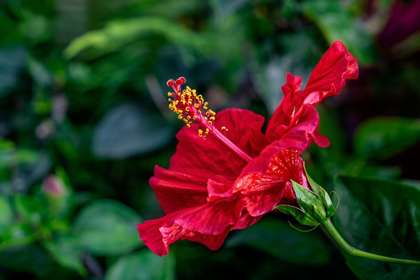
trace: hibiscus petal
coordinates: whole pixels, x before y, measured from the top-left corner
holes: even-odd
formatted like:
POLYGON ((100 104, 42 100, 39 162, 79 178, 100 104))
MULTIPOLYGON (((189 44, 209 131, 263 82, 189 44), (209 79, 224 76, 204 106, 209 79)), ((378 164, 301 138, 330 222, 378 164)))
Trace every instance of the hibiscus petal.
MULTIPOLYGON (((308 148, 314 140, 322 147, 325 147, 329 145, 328 139, 318 133, 319 123, 319 115, 315 108, 311 106, 304 106, 302 109, 302 113, 298 124, 292 127, 287 132, 282 132, 283 136, 278 140, 273 142, 262 151, 259 156, 253 159, 241 172, 241 177, 247 174, 263 174, 268 170, 270 162, 275 155, 284 149, 295 149, 302 152, 308 148)), ((285 128, 279 126, 277 130, 285 128)))
POLYGON ((257 217, 261 216, 273 210, 274 207, 279 203, 282 198, 284 190, 284 181, 278 187, 271 190, 265 192, 253 194, 248 196, 243 199, 246 204, 246 208, 250 215, 250 216, 257 217))
POLYGON ((155 176, 151 178, 149 182, 156 194, 157 198, 165 213, 168 214, 182 209, 201 205, 207 202, 207 184, 205 178, 184 174, 182 173, 164 169, 157 166, 155 168, 155 176))
POLYGON ((344 44, 339 41, 335 41, 323 56, 311 74, 303 95, 304 100, 302 104, 308 104, 313 106, 321 102, 324 98, 341 93, 342 89, 346 84, 346 79, 357 79, 359 71, 357 61, 347 50, 344 44))
POLYGON ((285 133, 283 131, 283 135, 281 139, 287 147, 295 148, 301 151, 306 150, 311 145, 313 140, 321 147, 329 147, 329 141, 326 137, 321 135, 318 133, 319 127, 319 115, 317 111, 314 107, 305 105, 302 108, 302 112, 299 118, 298 124, 290 128, 290 130, 285 133))
POLYGON ((297 99, 296 94, 302 85, 301 80, 303 79, 299 76, 296 76, 287 72, 286 77, 286 84, 281 87, 283 92, 283 98, 275 111, 269 121, 266 131, 266 137, 273 141, 278 139, 282 134, 278 134, 276 131, 277 127, 282 126, 288 126, 291 120, 291 116, 296 105, 297 99))
POLYGON ((169 243, 163 241, 162 234, 160 230, 163 226, 174 218, 180 212, 174 212, 161 218, 152 220, 148 220, 141 224, 137 224, 139 235, 145 245, 157 255, 162 256, 168 254, 169 248, 169 243))
MULTIPOLYGON (((200 176, 204 178, 214 179, 218 176, 222 176, 227 180, 234 181, 246 163, 222 143, 209 134, 206 141, 199 137, 197 132, 199 127, 197 123, 189 127, 184 127, 177 135, 178 142, 177 151, 171 159, 170 169, 176 171, 194 176, 200 176)), ((228 138, 241 149, 251 156, 256 155, 267 145, 268 141, 260 131, 264 122, 264 118, 247 110, 229 109, 220 112, 216 116, 216 128, 227 127, 226 137, 228 138)))
POLYGON ((243 210, 243 212, 240 219, 237 222, 232 228, 231 230, 236 230, 243 229, 249 227, 259 221, 263 216, 258 216, 254 217, 250 215, 249 214, 246 210, 243 210))
POLYGON ((243 202, 239 200, 220 200, 216 202, 203 204, 203 205, 174 212, 159 219, 145 221, 145 223, 137 225, 140 237, 143 241, 152 251, 161 256, 167 254, 169 249, 169 245, 179 239, 186 239, 199 242, 214 250, 220 247, 230 230, 234 226, 240 221, 240 227, 244 224, 245 220, 240 220, 240 216, 243 211, 243 202))
POLYGON ((264 214, 270 211, 281 201, 289 201, 292 205, 295 201, 295 197, 292 189, 289 183, 291 179, 309 189, 308 185, 303 167, 303 161, 299 156, 300 152, 295 149, 284 149, 270 158, 270 162, 267 170, 259 174, 253 173, 242 176, 236 181, 234 191, 239 193, 245 197, 243 199, 246 204, 246 208, 250 215, 256 217, 264 214))
POLYGON ((193 209, 193 210, 185 212, 175 218, 173 221, 184 229, 198 233, 203 234, 218 235, 225 231, 230 226, 236 224, 244 207, 244 203, 240 200, 230 200, 224 199, 202 205, 193 209))
POLYGON ((252 111, 240 109, 226 109, 216 114, 216 126, 220 131, 223 126, 229 129, 225 134, 231 141, 247 154, 252 157, 257 156, 260 152, 269 142, 265 136, 261 131, 262 127, 264 124, 265 120, 263 116, 253 113, 252 111))
POLYGON ((300 89, 302 85, 301 80, 302 82, 302 77, 294 75, 290 73, 286 73, 286 84, 281 87, 281 88, 285 97, 292 93, 296 93, 300 89))

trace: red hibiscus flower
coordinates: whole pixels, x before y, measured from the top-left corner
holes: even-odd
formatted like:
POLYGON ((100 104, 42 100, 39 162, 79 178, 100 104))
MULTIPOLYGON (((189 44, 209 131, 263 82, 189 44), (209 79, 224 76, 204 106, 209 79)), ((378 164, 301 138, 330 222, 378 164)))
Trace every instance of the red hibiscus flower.
POLYGON ((265 118, 248 110, 234 109, 223 110, 217 114, 207 108, 207 103, 195 91, 188 88, 181 90, 181 85, 186 82, 184 78, 167 81, 174 91, 169 94, 170 107, 187 125, 176 136, 179 142, 175 153, 171 159, 169 170, 156 166, 154 175, 149 181, 166 215, 160 219, 150 220, 138 225, 139 234, 144 243, 159 256, 167 255, 169 249, 169 245, 179 239, 184 239, 199 242, 214 250, 221 246, 229 231, 249 227, 279 204, 287 204, 296 205, 296 198, 290 183, 290 179, 310 190, 303 167, 303 162, 299 155, 310 146, 313 141, 323 148, 329 145, 328 139, 318 133, 319 117, 314 106, 321 102, 323 98, 341 93, 347 79, 355 79, 358 75, 358 66, 355 58, 349 53, 341 42, 336 41, 323 56, 311 75, 305 89, 300 92, 301 78, 287 73, 287 82, 282 88, 284 97, 269 122, 265 133, 260 132, 265 118))

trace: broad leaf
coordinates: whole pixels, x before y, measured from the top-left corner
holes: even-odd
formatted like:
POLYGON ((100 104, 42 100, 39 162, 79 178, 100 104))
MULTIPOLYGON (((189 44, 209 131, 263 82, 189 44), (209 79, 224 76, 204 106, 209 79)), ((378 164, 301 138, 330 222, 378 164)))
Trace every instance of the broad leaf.
POLYGON ((87 275, 87 271, 82 262, 83 252, 82 248, 79 243, 77 239, 70 235, 64 235, 60 236, 53 240, 45 243, 44 246, 54 257, 59 264, 64 267, 70 269, 74 270, 85 276, 87 275))
POLYGON ((354 148, 358 156, 360 157, 372 159, 384 159, 395 155, 416 143, 420 142, 420 120, 415 119, 382 117, 371 119, 360 125, 355 135, 354 142, 354 148))
MULTIPOLYGON (((420 188, 401 184, 389 181, 340 176, 336 183, 335 189, 341 200, 340 206, 334 218, 334 225, 348 243, 358 249, 369 252, 391 257, 420 260, 420 188)), ((347 263, 356 275, 362 279, 416 279, 420 277, 420 268, 412 266, 391 264, 382 262, 353 257, 345 254, 347 263)))
POLYGON ((172 255, 170 255, 163 257, 159 257, 149 250, 145 250, 126 256, 122 257, 113 265, 108 269, 105 279, 108 280, 118 280, 122 279, 127 280, 147 280, 151 279, 158 280, 170 280, 175 279, 175 261, 172 255))
POLYGON ((127 104, 123 104, 116 107, 106 114, 96 128, 94 133, 93 148, 94 154, 99 157, 106 158, 117 159, 126 158, 135 155, 144 154, 155 150, 167 144, 173 134, 172 127, 165 123, 162 117, 150 114, 146 111, 133 105, 127 104))
POLYGON ((279 219, 264 219, 251 227, 237 232, 227 240, 227 246, 230 247, 242 245, 246 245, 269 254, 281 260, 295 264, 302 265, 322 265, 327 264, 330 260, 330 253, 325 239, 316 232, 306 233, 299 232, 291 227, 286 221, 279 219))
POLYGON ((302 3, 304 13, 309 17, 314 20, 327 40, 330 44, 337 40, 342 41, 347 47, 350 52, 358 59, 358 63, 362 65, 368 65, 374 63, 377 54, 373 42, 373 37, 371 33, 369 33, 367 26, 367 22, 363 21, 361 17, 355 16, 350 6, 352 1, 342 1, 328 0, 324 1, 312 0, 307 0, 302 3))
POLYGON ((101 255, 116 255, 128 252, 140 246, 142 243, 138 235, 136 224, 142 222, 142 219, 131 209, 119 202, 111 200, 100 200, 92 203, 85 207, 78 216, 73 226, 72 230, 80 245, 87 250, 94 254, 101 255))

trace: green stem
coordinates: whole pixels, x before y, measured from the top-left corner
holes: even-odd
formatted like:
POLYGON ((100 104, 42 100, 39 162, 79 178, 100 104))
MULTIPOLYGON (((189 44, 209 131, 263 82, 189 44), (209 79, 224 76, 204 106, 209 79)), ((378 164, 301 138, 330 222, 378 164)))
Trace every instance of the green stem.
POLYGON ((348 244, 339 233, 336 229, 329 218, 326 221, 322 223, 325 228, 331 236, 344 251, 353 256, 376 260, 379 261, 394 263, 412 265, 420 266, 420 262, 418 261, 402 259, 387 257, 366 252, 357 249, 348 244))

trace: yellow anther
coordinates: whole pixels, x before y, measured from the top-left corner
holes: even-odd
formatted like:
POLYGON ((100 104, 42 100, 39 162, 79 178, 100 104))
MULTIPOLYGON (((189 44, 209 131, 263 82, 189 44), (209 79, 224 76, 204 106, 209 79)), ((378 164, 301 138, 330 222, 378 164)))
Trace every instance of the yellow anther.
POLYGON ((167 93, 170 98, 167 100, 170 102, 169 107, 172 111, 178 114, 178 118, 184 121, 187 127, 191 127, 192 123, 197 123, 201 125, 199 125, 198 135, 204 139, 206 139, 206 135, 208 135, 215 120, 215 112, 208 109, 208 102, 205 102, 202 95, 197 95, 197 91, 187 86, 186 88, 181 91, 171 92, 167 93))

